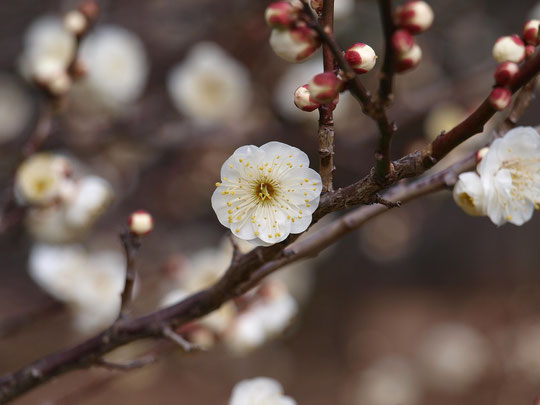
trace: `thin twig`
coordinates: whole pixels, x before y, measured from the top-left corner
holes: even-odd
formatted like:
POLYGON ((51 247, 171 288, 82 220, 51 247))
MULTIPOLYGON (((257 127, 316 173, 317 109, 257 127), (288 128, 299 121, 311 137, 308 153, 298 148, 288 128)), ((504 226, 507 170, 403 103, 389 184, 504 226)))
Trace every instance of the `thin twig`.
POLYGON ((532 79, 522 88, 514 101, 512 108, 510 112, 506 118, 501 124, 499 130, 501 135, 507 132, 516 126, 519 120, 530 105, 535 97, 535 91, 537 79, 537 76, 532 79))
POLYGON ((139 236, 129 231, 125 231, 120 234, 120 238, 124 249, 126 261, 126 271, 124 288, 121 295, 121 307, 120 318, 125 317, 127 310, 132 298, 136 276, 135 261, 136 255, 141 246, 141 241, 139 236))
MULTIPOLYGON (((321 176, 322 184, 322 192, 324 193, 333 191, 334 151, 334 140, 335 132, 334 127, 332 103, 322 104, 319 110, 319 128, 318 132, 319 138, 319 151, 320 163, 319 172, 321 176)), ((321 15, 319 19, 319 23, 325 31, 331 34, 333 32, 334 10, 334 0, 324 0, 321 15)), ((333 72, 335 69, 335 60, 332 52, 327 44, 323 44, 323 66, 325 72, 333 72)))
POLYGON ((132 361, 128 363, 123 364, 107 361, 102 359, 98 360, 91 365, 93 366, 114 371, 128 371, 136 369, 141 368, 157 361, 156 357, 152 355, 148 355, 132 361))
POLYGON ((193 351, 203 351, 204 349, 200 346, 196 344, 192 343, 188 341, 179 334, 174 331, 170 326, 167 325, 162 328, 163 336, 169 339, 174 343, 179 346, 187 353, 193 351))
POLYGON ((379 95, 379 103, 383 104, 383 106, 387 106, 392 101, 393 95, 393 81, 395 58, 392 43, 392 37, 395 30, 395 26, 392 15, 392 0, 379 0, 379 5, 385 41, 385 51, 383 65, 380 72, 379 95))

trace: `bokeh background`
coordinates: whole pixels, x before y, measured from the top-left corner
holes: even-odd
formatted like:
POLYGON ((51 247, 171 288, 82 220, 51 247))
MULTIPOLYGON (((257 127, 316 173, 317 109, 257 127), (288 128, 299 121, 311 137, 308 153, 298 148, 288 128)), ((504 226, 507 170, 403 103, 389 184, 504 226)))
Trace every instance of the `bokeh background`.
MULTIPOLYGON (((92 369, 67 374, 19 399, 15 404, 194 404, 227 403, 233 385, 241 379, 263 376, 275 377, 299 404, 415 405, 420 404, 531 404, 540 392, 540 256, 538 233, 540 218, 536 217, 520 228, 509 224, 497 229, 488 219, 467 217, 452 201, 451 192, 445 191, 390 211, 348 235, 322 257, 309 263, 311 292, 285 333, 246 355, 235 355, 218 343, 208 352, 185 355, 178 350, 168 350, 158 364, 127 373, 92 369)), ((135 313, 145 313, 158 307, 171 257, 187 256, 201 249, 219 245, 226 233, 211 210, 210 199, 222 162, 240 145, 278 140, 302 148, 317 167, 316 113, 295 113, 291 92, 314 75, 307 64, 294 66, 276 57, 268 45, 269 31, 262 16, 268 1, 168 0, 102 0, 100 23, 120 25, 140 37, 148 58, 149 74, 141 96, 118 116, 73 107, 78 101, 69 99, 55 117, 51 134, 41 149, 66 152, 112 184, 116 200, 81 242, 88 247, 121 250, 118 236, 131 210, 145 208, 155 216, 155 231, 146 239, 137 263, 140 274, 135 313), (172 68, 186 58, 191 48, 201 41, 215 42, 248 70, 252 97, 245 112, 233 121, 203 126, 174 106, 166 80, 172 68)), ((489 93, 496 63, 491 57, 491 46, 499 36, 519 32, 527 17, 540 17, 535 1, 429 0, 436 14, 433 29, 417 38, 425 55, 419 68, 396 78, 396 100, 389 113, 399 126, 393 149, 394 158, 422 146, 441 130, 450 128, 489 93)), ((39 288, 28 275, 28 255, 34 242, 21 222, 0 236, 0 372, 11 371, 34 359, 84 339, 72 329, 70 312, 39 288)), ((40 93, 20 77, 17 67, 26 29, 37 18, 46 14, 60 15, 77 5, 75 1, 0 1, 0 71, 15 79, 31 100, 27 122, 20 132, 0 145, 0 182, 7 189, 22 145, 36 123, 40 93)), ((365 175, 373 163, 376 129, 354 102, 343 97, 336 118, 335 186, 345 186, 365 175)), ((383 52, 377 2, 359 0, 335 23, 338 40, 344 48, 360 41, 370 44, 380 56, 383 52)), ((528 125, 539 125, 540 104, 534 102, 522 121, 528 125)), ((377 68, 363 79, 368 88, 376 89, 377 68)))

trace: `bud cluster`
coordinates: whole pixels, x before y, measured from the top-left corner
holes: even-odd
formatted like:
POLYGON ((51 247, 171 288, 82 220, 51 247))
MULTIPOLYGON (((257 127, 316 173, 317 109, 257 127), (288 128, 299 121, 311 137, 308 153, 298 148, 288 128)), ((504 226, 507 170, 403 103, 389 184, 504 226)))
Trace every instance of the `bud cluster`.
POLYGON ((270 38, 270 45, 275 53, 280 57, 290 62, 295 63, 301 62, 313 55, 320 45, 320 41, 315 31, 310 28, 299 18, 302 8, 302 2, 277 1, 268 6, 265 12, 265 19, 268 25, 273 29, 270 38))
POLYGON ((516 34, 500 37, 495 43, 492 52, 494 59, 500 63, 495 71, 494 76, 496 84, 489 97, 489 101, 493 108, 500 110, 507 108, 510 104, 512 95, 509 87, 512 81, 519 72, 519 68, 518 64, 533 55, 537 47, 540 43, 539 35, 540 27, 540 20, 533 19, 526 22, 523 28, 522 37, 516 34))
POLYGON ((396 57, 396 72, 401 73, 407 71, 417 66, 421 60, 422 55, 422 51, 420 47, 414 39, 413 35, 420 34, 430 28, 433 22, 434 16, 433 10, 425 1, 419 0, 409 0, 402 6, 397 8, 394 17, 394 22, 398 28, 394 33, 392 37, 392 44, 396 57))
MULTIPOLYGON (((60 97, 66 94, 71 88, 73 78, 78 78, 84 74, 84 68, 79 61, 74 61, 71 66, 66 66, 59 60, 52 58, 44 58, 35 66, 34 77, 36 84, 53 97, 60 97)), ((67 32, 74 36, 79 42, 83 36, 87 33, 96 20, 99 12, 99 8, 95 0, 86 0, 80 5, 78 9, 69 11, 64 17, 64 26, 67 32)))

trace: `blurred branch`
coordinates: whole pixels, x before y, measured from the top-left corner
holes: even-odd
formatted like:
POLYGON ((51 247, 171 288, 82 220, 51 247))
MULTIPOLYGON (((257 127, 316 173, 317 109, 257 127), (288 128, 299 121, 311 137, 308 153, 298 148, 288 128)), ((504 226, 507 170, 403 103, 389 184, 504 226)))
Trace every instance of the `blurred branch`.
POLYGON ((516 126, 519 120, 525 112, 530 105, 532 101, 535 97, 535 91, 537 79, 537 76, 535 76, 522 88, 514 101, 512 108, 506 119, 502 123, 499 131, 501 135, 507 132, 516 126))
POLYGON ((383 64, 380 74, 379 97, 379 102, 387 106, 392 100, 394 67, 394 53, 392 45, 392 39, 395 29, 395 25, 393 21, 392 10, 392 0, 379 0, 379 5, 385 41, 385 52, 383 64))
POLYGON ((121 295, 121 305, 120 318, 126 317, 125 316, 129 305, 131 301, 136 277, 135 260, 136 255, 141 246, 141 241, 139 236, 129 231, 125 231, 120 234, 120 238, 123 246, 126 260, 126 271, 124 288, 121 295))
POLYGON ((109 361, 101 360, 96 361, 93 365, 94 366, 114 371, 128 371, 140 368, 145 366, 149 364, 155 363, 157 360, 156 356, 148 355, 132 361, 133 362, 123 364, 110 362, 109 361))
MULTIPOLYGON (((334 164, 333 160, 334 150, 334 133, 335 135, 333 116, 333 103, 322 104, 319 110, 319 147, 320 165, 319 172, 321 176, 322 184, 322 192, 324 193, 333 191, 333 178, 334 164)), ((334 0, 324 0, 321 15, 319 19, 319 24, 323 27, 325 31, 331 33, 333 32, 334 11, 334 0)), ((335 62, 333 54, 328 45, 324 43, 323 48, 323 63, 325 72, 333 72, 335 69, 335 62)))

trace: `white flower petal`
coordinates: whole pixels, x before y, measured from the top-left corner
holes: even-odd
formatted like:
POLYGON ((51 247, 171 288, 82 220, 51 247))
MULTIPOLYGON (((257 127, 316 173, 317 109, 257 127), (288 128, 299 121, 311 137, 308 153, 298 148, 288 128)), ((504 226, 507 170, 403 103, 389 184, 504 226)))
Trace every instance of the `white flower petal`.
POLYGON ((474 172, 467 172, 459 175, 458 181, 454 188, 453 194, 454 200, 458 206, 460 206, 467 214, 475 216, 481 215, 485 215, 485 206, 484 189, 480 177, 474 172))

